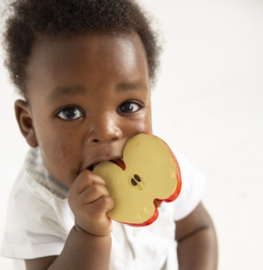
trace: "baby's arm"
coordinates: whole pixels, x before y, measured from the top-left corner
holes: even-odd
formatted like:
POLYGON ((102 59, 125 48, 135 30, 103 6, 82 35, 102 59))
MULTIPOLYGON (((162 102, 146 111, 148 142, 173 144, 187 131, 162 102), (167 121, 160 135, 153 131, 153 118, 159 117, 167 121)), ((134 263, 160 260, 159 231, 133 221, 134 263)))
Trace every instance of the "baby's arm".
POLYGON ((105 270, 109 268, 109 264, 111 247, 111 238, 110 234, 112 229, 112 222, 106 215, 107 212, 112 209, 114 205, 112 199, 109 195, 108 190, 106 189, 104 180, 90 171, 85 170, 78 176, 72 185, 69 192, 68 200, 75 217, 75 225, 69 234, 62 252, 59 256, 54 256, 39 258, 31 260, 25 260, 26 268, 28 270, 42 270, 46 269, 51 270, 61 269, 66 270, 84 269, 93 270, 105 270))
POLYGON ((192 213, 185 218, 177 222, 176 223, 176 239, 178 243, 177 254, 178 252, 179 270, 217 270, 217 255, 218 257, 217 242, 216 235, 212 221, 209 215, 201 203, 200 203, 192 213))

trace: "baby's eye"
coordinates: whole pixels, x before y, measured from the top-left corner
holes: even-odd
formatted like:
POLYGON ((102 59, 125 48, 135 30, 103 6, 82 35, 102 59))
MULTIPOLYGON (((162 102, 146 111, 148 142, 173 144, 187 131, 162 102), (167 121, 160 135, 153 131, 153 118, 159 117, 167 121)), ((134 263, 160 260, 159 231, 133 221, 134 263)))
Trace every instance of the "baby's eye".
POLYGON ((121 105, 120 106, 118 110, 119 112, 126 113, 133 113, 138 111, 142 106, 137 103, 133 102, 126 102, 121 105))
POLYGON ((83 113, 80 111, 81 110, 75 107, 68 107, 66 108, 65 108, 59 111, 60 112, 56 115, 60 118, 64 120, 74 120, 79 118, 83 116, 83 113))

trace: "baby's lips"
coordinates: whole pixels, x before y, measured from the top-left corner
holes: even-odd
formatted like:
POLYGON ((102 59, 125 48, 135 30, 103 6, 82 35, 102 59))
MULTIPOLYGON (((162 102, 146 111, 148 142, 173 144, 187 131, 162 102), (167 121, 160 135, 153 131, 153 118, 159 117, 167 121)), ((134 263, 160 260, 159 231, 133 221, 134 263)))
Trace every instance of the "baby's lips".
POLYGON ((126 166, 122 158, 118 158, 118 159, 107 160, 103 160, 98 162, 96 162, 88 166, 87 169, 91 171, 94 171, 95 167, 102 162, 111 162, 117 165, 123 170, 127 169, 126 168, 126 166))

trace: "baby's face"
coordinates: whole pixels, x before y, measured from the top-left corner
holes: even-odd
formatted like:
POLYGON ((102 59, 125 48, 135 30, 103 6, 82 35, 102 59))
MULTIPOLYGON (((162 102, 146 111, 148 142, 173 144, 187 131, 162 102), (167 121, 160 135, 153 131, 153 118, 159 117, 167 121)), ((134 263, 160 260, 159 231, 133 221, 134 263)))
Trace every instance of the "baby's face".
POLYGON ((27 84, 29 107, 32 114, 33 124, 37 142, 40 148, 44 162, 51 175, 63 184, 70 186, 78 174, 95 163, 105 160, 120 158, 126 141, 132 136, 140 132, 151 133, 151 108, 148 69, 146 57, 144 48, 138 35, 134 33, 119 35, 111 33, 91 33, 86 35, 55 38, 46 36, 36 44, 33 49, 27 70, 28 78, 27 84))

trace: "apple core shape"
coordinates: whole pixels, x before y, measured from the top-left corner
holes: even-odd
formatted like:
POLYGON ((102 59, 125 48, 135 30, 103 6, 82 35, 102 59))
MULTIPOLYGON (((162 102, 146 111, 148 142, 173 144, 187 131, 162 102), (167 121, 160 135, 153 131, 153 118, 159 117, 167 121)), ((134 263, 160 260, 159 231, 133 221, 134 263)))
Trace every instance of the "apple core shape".
POLYGON ((149 225, 157 219, 159 213, 158 207, 162 201, 171 202, 177 198, 181 189, 181 177, 178 163, 174 155, 168 145, 162 140, 154 135, 146 134, 137 134, 128 140, 123 151, 123 161, 125 164, 125 170, 113 162, 107 161, 101 163, 96 166, 93 172, 102 177, 105 181, 111 197, 114 199, 115 207, 106 215, 116 221, 134 226, 142 226, 149 225))

